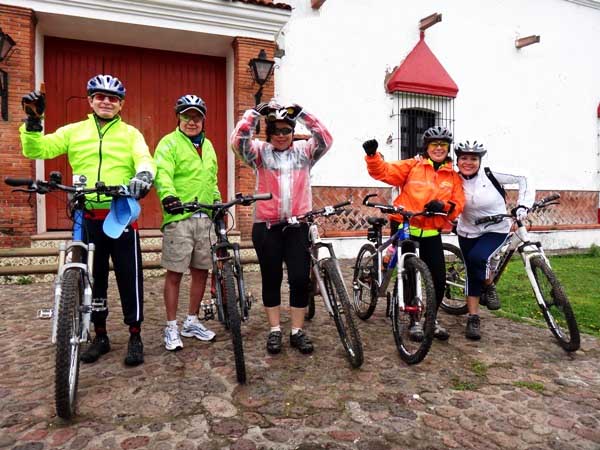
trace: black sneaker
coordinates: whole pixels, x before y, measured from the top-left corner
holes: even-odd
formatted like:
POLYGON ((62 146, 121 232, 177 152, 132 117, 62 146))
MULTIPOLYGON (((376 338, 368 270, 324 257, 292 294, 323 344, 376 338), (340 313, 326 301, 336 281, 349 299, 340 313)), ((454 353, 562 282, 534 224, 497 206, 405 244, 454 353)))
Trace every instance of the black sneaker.
POLYGON ((267 340, 267 345, 266 345, 268 353, 273 354, 277 354, 281 352, 282 344, 282 331, 273 331, 269 333, 267 340))
POLYGON ((479 315, 468 315, 468 317, 465 334, 466 338, 472 340, 478 340, 481 338, 480 331, 480 319, 479 315))
POLYGON ((110 350, 110 345, 109 338, 107 334, 101 335, 96 335, 91 343, 88 347, 85 352, 80 355, 80 360, 85 363, 92 363, 98 360, 100 356, 109 352, 110 350))
POLYGON ((130 335, 128 345, 128 349, 127 354, 125 360, 125 364, 129 366, 136 366, 141 364, 144 362, 143 351, 143 345, 140 333, 134 333, 130 335))
POLYGON ((312 343, 309 337, 300 329, 296 334, 290 334, 290 345, 298 349, 301 353, 305 354, 309 354, 313 352, 314 348, 312 343))
POLYGON ((449 339, 449 335, 448 331, 444 328, 436 321, 434 331, 434 337, 439 340, 444 341, 448 340, 449 339))
POLYGON ((495 284, 493 283, 486 287, 485 291, 486 303, 488 310, 497 310, 501 308, 500 300, 497 293, 495 284))

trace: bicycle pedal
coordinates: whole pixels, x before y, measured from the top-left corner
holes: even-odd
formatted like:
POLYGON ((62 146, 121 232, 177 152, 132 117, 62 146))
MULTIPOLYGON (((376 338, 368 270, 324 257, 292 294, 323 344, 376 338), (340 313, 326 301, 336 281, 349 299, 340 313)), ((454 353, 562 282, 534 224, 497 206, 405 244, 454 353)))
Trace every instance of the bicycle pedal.
POLYGON ((37 318, 40 319, 51 319, 53 316, 53 310, 51 309, 42 309, 38 310, 37 318))

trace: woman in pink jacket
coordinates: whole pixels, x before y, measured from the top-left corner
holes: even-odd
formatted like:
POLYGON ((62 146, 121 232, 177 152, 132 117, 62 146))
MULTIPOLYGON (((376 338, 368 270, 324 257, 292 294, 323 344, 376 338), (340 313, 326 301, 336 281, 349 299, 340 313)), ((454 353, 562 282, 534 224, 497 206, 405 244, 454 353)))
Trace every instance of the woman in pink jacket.
POLYGON ((232 149, 243 162, 252 167, 256 175, 256 193, 272 192, 272 199, 255 203, 252 239, 258 257, 261 270, 263 301, 270 327, 270 332, 267 339, 267 352, 274 354, 281 352, 282 336, 280 324, 281 285, 283 277, 283 262, 287 267, 290 292, 291 327, 290 344, 301 352, 307 354, 313 352, 313 344, 303 329, 305 308, 308 304, 310 263, 308 233, 308 226, 302 223, 300 227, 286 227, 285 220, 290 217, 300 215, 312 209, 312 195, 310 181, 310 169, 331 148, 332 138, 327 129, 313 116, 297 105, 283 107, 274 102, 259 104, 255 109, 247 110, 236 126, 231 139, 232 149), (296 122, 303 124, 313 136, 307 140, 293 141, 296 122), (262 115, 266 121, 266 142, 252 137, 262 115))

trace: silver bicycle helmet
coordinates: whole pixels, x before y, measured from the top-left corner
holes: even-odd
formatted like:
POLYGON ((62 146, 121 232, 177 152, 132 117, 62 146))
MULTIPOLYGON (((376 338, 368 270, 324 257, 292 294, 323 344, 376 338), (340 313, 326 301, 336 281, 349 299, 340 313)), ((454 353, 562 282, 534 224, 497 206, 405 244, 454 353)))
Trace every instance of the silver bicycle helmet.
POLYGON ((448 129, 444 127, 440 126, 435 126, 426 130, 423 135, 423 138, 425 145, 429 144, 430 142, 439 140, 447 142, 451 144, 453 141, 453 136, 452 132, 448 129))
POLYGON ((272 110, 266 117, 267 126, 277 121, 282 121, 290 125, 294 129, 296 124, 296 119, 291 116, 293 111, 289 108, 282 107, 277 109, 272 110))
POLYGON ((124 99, 126 91, 125 87, 119 79, 110 75, 98 74, 90 79, 87 84, 87 92, 89 97, 96 93, 102 93, 119 97, 120 99, 124 99))
POLYGON ((205 102, 199 97, 190 93, 179 98, 176 103, 175 108, 175 113, 180 114, 191 109, 194 109, 201 113, 206 118, 207 107, 205 102))
POLYGON ((474 141, 471 143, 467 140, 468 141, 461 142, 456 145, 454 149, 456 156, 458 157, 465 154, 469 154, 479 156, 480 158, 484 156, 487 152, 483 144, 474 141))

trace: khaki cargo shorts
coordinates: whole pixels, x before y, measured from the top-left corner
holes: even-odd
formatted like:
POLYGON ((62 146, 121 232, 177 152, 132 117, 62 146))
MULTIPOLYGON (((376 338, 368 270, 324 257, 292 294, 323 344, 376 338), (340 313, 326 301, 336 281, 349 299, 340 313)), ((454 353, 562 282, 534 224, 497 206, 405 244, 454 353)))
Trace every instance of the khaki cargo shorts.
POLYGON ((168 270, 179 273, 185 273, 189 267, 204 270, 212 269, 212 262, 210 248, 210 243, 216 241, 216 237, 213 232, 210 240, 212 223, 210 218, 204 216, 202 217, 191 217, 187 219, 167 224, 163 231, 163 241, 161 263, 162 267, 168 270))

